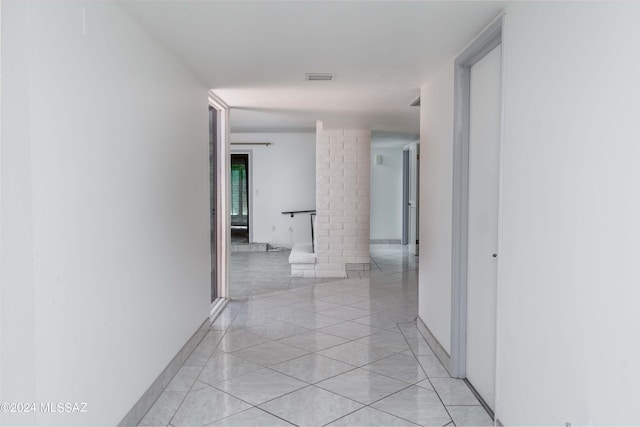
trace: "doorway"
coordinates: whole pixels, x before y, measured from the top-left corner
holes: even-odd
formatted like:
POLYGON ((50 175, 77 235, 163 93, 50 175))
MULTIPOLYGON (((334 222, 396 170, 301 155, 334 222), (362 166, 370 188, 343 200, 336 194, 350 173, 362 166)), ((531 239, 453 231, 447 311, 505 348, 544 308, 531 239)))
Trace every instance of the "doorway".
POLYGON ((402 183, 403 186, 402 191, 402 245, 406 245, 410 254, 418 256, 419 240, 419 227, 418 223, 419 213, 418 209, 419 205, 418 199, 419 195, 419 143, 414 143, 407 146, 403 149, 403 167, 402 172, 403 176, 402 183))
POLYGON ((402 245, 407 245, 409 242, 409 229, 410 207, 410 195, 409 182, 410 178, 409 167, 409 151, 405 149, 403 152, 403 187, 402 192, 403 196, 402 201, 402 208, 403 212, 402 217, 402 245))
POLYGON ((500 128, 500 90, 501 46, 498 46, 471 67, 469 142, 469 182, 467 260, 467 378, 490 407, 494 409, 496 342, 496 309, 498 217, 499 154, 500 128))
POLYGON ((229 106, 212 92, 209 92, 208 100, 209 104, 208 112, 209 116, 209 205, 210 227, 210 264, 211 268, 210 305, 209 317, 212 322, 221 313, 228 301, 229 290, 228 285, 229 222, 229 145, 228 138, 229 106))
POLYGON ((249 152, 231 152, 230 178, 231 192, 230 191, 231 203, 231 244, 235 245, 242 244, 248 244, 252 242, 251 217, 251 177, 251 157, 249 152))
POLYGON ((502 19, 498 18, 457 58, 455 73, 455 124, 453 190, 453 260, 451 368, 451 375, 458 378, 465 378, 481 398, 486 409, 493 413, 496 403, 496 366, 498 294, 498 248, 500 177, 502 54, 502 19))

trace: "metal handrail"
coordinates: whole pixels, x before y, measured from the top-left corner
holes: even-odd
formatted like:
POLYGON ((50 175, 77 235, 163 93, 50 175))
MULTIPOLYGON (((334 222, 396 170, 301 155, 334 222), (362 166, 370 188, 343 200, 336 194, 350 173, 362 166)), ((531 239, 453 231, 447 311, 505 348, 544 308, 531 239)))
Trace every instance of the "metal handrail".
POLYGON ((295 214, 307 213, 311 213, 315 214, 316 210, 315 209, 313 210, 308 210, 290 211, 285 211, 280 213, 283 214, 290 214, 291 217, 294 217, 295 214))
POLYGON ((309 210, 289 211, 280 212, 283 214, 290 214, 291 217, 294 217, 295 214, 301 214, 306 213, 310 214, 311 228, 312 249, 312 253, 315 253, 314 231, 314 216, 316 215, 316 211, 315 209, 313 210, 309 210))

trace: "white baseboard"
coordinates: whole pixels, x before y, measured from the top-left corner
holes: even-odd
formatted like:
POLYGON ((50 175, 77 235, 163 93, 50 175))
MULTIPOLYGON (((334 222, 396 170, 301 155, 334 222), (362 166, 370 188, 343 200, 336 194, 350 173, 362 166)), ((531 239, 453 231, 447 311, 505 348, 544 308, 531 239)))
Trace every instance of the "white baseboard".
POLYGON ((449 374, 450 372, 450 356, 444 349, 420 317, 418 315, 417 319, 416 324, 419 331, 423 336, 430 347, 436 356, 440 361, 449 374))
POLYGON ((147 390, 133 406, 120 422, 117 426, 137 426, 138 424, 149 410, 194 350, 209 331, 210 321, 208 317, 169 363, 147 390))

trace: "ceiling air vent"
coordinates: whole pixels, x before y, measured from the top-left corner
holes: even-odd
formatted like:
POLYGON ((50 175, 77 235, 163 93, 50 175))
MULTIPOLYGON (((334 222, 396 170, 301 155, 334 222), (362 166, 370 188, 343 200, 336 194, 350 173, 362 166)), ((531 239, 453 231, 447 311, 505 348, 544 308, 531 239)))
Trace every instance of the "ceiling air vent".
POLYGON ((306 80, 309 81, 330 81, 335 79, 335 74, 331 73, 307 73, 306 76, 306 80))

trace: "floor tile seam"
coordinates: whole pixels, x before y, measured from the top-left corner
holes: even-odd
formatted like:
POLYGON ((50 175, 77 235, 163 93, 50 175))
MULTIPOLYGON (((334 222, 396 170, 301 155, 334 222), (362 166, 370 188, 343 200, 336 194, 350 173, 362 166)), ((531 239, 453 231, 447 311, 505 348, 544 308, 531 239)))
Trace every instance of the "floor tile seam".
MULTIPOLYGON (((274 319, 270 318, 268 318, 274 320, 272 321, 268 321, 267 323, 257 324, 253 326, 244 326, 234 330, 232 332, 243 330, 247 332, 251 333, 254 335, 259 335, 249 331, 249 329, 265 326, 278 322, 279 321, 274 319)), ((230 325, 230 327, 232 326, 234 325, 230 325)))
MULTIPOLYGON (((337 302, 336 300, 332 300, 322 299, 325 298, 329 298, 327 297, 318 297, 317 300, 328 303, 331 303, 340 305, 340 307, 334 307, 337 308, 343 307, 348 305, 352 303, 349 303, 337 302)), ((351 302, 354 303, 356 303, 364 301, 362 300, 358 301, 351 302)))
MULTIPOLYGON (((368 405, 367 406, 387 414, 401 419, 416 425, 419 426, 421 425, 408 419, 398 414, 395 414, 381 408, 373 406, 372 405, 390 397, 407 389, 411 387, 412 386, 410 386, 406 388, 393 393, 368 405)), ((448 424, 452 422, 453 421, 450 421, 448 424)), ((451 416, 450 420, 452 420, 451 416)))
MULTIPOLYGON (((259 404, 255 406, 273 415, 276 415, 271 412, 265 408, 261 406, 264 405, 268 403, 283 397, 286 396, 290 395, 296 392, 301 391, 307 388, 314 387, 316 387, 312 384, 305 383, 305 386, 299 388, 283 394, 279 396, 273 398, 259 404)), ((292 422, 287 420, 287 422, 292 422)))
POLYGON ((207 359, 204 363, 202 367, 197 367, 200 368, 198 373, 187 394, 191 392, 195 383, 200 380, 199 379, 204 369, 211 359, 218 348, 223 339, 227 332, 225 331, 217 342, 213 349, 213 350, 207 359))
MULTIPOLYGON (((217 349, 222 341, 227 332, 226 329, 217 342, 213 350, 198 372, 198 374, 188 390, 185 394, 179 405, 177 405, 176 409, 170 419, 168 424, 171 424, 178 411, 185 401, 187 397, 192 390, 196 382, 198 382, 202 372, 217 349)), ((205 335, 198 345, 200 345, 206 336, 205 335)), ((185 366, 184 362, 180 369, 185 366)), ((163 393, 166 391, 166 387, 164 388, 163 393)), ((152 405, 149 411, 154 406, 152 405)), ((192 353, 193 355, 193 350, 192 353)), ((155 406, 155 401, 154 404, 155 406)))
MULTIPOLYGON (((415 425, 420 426, 421 425, 405 418, 398 414, 393 414, 381 408, 377 408, 374 406, 370 406, 374 404, 372 403, 371 405, 367 405, 367 408, 376 409, 374 410, 382 412, 393 417, 399 418, 402 420, 415 425)), ((386 396, 389 397, 391 396, 386 396)))
MULTIPOLYGON (((414 382, 410 382, 405 380, 399 379, 383 373, 371 370, 366 368, 366 366, 368 366, 383 360, 387 358, 385 358, 378 360, 367 365, 364 365, 360 367, 360 368, 368 371, 394 380, 399 381, 406 383, 410 385, 417 385, 418 383, 423 381, 428 378, 425 373, 425 378, 422 379, 414 382)), ((395 353, 398 354, 402 354, 400 353, 395 353)), ((390 357, 392 356, 390 356, 386 357, 390 357)))
POLYGON ((288 424, 290 424, 293 426, 297 425, 295 424, 290 421, 286 419, 281 417, 280 415, 270 412, 263 408, 257 407, 259 406, 254 406, 254 408, 258 409, 265 412, 270 415, 282 420, 283 421, 288 424))
MULTIPOLYGON (((275 372, 305 383, 308 385, 312 385, 317 386, 317 384, 321 382, 338 376, 350 372, 359 368, 345 362, 340 362, 350 366, 353 368, 348 370, 315 382, 310 384, 308 381, 295 377, 292 375, 273 369, 273 366, 278 365, 276 364, 272 365, 266 368, 271 370, 275 372)), ((280 363, 285 363, 294 359, 291 359, 280 363)), ((334 360, 336 359, 331 359, 334 360)))
POLYGON ((385 326, 384 327, 378 326, 374 326, 370 324, 364 323, 362 323, 356 322, 361 325, 366 326, 380 330, 378 332, 378 333, 384 331, 397 332, 397 325, 396 327, 395 323, 393 327, 389 327, 385 326))
MULTIPOLYGON (((366 315, 359 317, 358 317, 351 319, 344 319, 329 315, 325 314, 323 314, 325 316, 340 320, 345 321, 355 321, 358 319, 362 319, 362 318, 371 316, 371 314, 366 315)), ((321 314, 323 313, 319 313, 321 314)))
POLYGON ((237 415, 243 413, 252 409, 256 409, 262 411, 279 419, 293 426, 294 424, 281 417, 274 414, 270 413, 263 409, 258 407, 259 406, 252 405, 251 408, 248 408, 244 410, 217 420, 211 423, 203 425, 203 427, 212 426, 216 423, 237 415))
MULTIPOLYGON (((327 350, 331 348, 336 347, 340 345, 346 344, 351 341, 347 341, 345 342, 329 346, 321 349, 317 349, 311 350, 293 345, 294 344, 283 343, 283 344, 302 350, 310 352, 312 354, 317 354, 317 352, 327 350)), ((328 334, 326 334, 332 336, 330 337, 340 338, 333 335, 328 334)), ((281 339, 284 340, 292 337, 285 337, 281 339)), ((312 330, 311 332, 320 332, 318 331, 312 330)), ((343 338, 341 339, 345 339, 347 338, 343 338)))
POLYGON ((431 385, 433 390, 443 406, 449 417, 452 421, 453 423, 453 418, 451 414, 445 404, 442 398, 436 388, 433 384, 430 378, 427 375, 427 379, 431 385))
MULTIPOLYGON (((313 384, 309 384, 309 385, 294 391, 287 393, 275 398, 255 406, 269 413, 269 414, 276 415, 269 411, 265 408, 263 408, 260 406, 275 400, 302 390, 306 388, 315 387, 319 389, 346 399, 357 404, 362 405, 352 412, 359 410, 367 406, 353 399, 348 398, 339 394, 325 389, 317 386, 313 384)), ((340 418, 337 418, 323 425, 329 424, 335 421, 340 418)), ((284 420, 297 426, 297 424, 295 424, 291 421, 285 419, 284 420)))
MULTIPOLYGON (((415 359, 425 375, 428 380, 429 376, 424 368, 420 362, 417 355, 409 343, 407 337, 401 327, 397 326, 408 345, 410 350, 413 355, 414 359, 415 359)), ((412 324, 415 322, 401 322, 403 323, 399 323, 396 325, 405 324, 412 324)), ((433 385, 430 380, 429 382, 433 388, 433 385)), ((435 391, 435 388, 432 389, 435 391)))
MULTIPOLYGON (((274 369, 273 370, 273 366, 274 366, 284 363, 290 362, 294 360, 298 359, 314 354, 316 354, 312 352, 309 352, 309 353, 302 355, 280 362, 270 365, 267 368, 283 374, 286 375, 291 376, 289 375, 281 372, 274 369)), ((297 378, 295 378, 301 381, 304 381, 297 378)), ((303 350, 305 349, 300 349, 303 350)), ((304 350, 307 351, 309 350, 304 350)))
MULTIPOLYGON (((262 365, 259 363, 236 354, 230 353, 226 353, 239 358, 245 361, 247 361, 258 365, 264 368, 267 368, 273 365, 262 365)), ((299 356, 295 356, 294 358, 305 356, 312 353, 307 350, 299 349, 295 347, 291 346, 289 346, 297 350, 305 351, 308 352, 304 354, 299 356)), ((293 359, 292 357, 291 359, 287 359, 273 364, 274 365, 276 364, 285 362, 293 359)), ((256 347, 257 345, 256 346, 248 347, 244 349, 238 350, 236 351, 243 351, 253 347, 256 347)), ((259 345, 266 344, 269 342, 264 342, 266 343, 258 344, 259 345)), ((282 344, 285 345, 287 344, 282 344)))
MULTIPOLYGON (((186 392, 184 396, 180 402, 177 406, 170 419, 168 423, 168 425, 173 425, 172 422, 174 419, 177 413, 184 403, 186 399, 190 392, 191 388, 193 388, 193 383, 189 391, 186 392)), ((195 380, 194 383, 195 385, 195 380)))
MULTIPOLYGON (((252 403, 242 398, 220 388, 216 386, 209 386, 211 387, 217 391, 221 392, 233 398, 241 401, 251 406, 252 407, 258 407, 258 405, 252 403)), ((220 419, 216 420, 212 421, 214 422, 219 421, 220 419)), ((246 408, 249 409, 251 408, 246 408)), ((231 414, 234 415, 236 414, 231 414)))
POLYGON ((325 427, 350 415, 358 411, 362 410, 365 406, 363 406, 340 417, 322 425, 322 427, 325 427))
MULTIPOLYGON (((313 331, 315 331, 322 332, 322 331, 318 330, 320 329, 337 325, 347 322, 349 322, 341 319, 335 319, 340 321, 337 322, 329 325, 324 326, 320 328, 313 329, 313 331)), ((322 333, 326 333, 330 335, 333 335, 326 332, 324 332, 322 333)), ((330 316, 326 316, 324 317, 328 317, 330 316)), ((332 318, 330 319, 334 319, 336 318, 332 318)), ((291 323, 294 324, 295 326, 295 323, 291 323)))
MULTIPOLYGON (((393 348, 383 345, 365 344, 359 341, 368 338, 369 338, 381 332, 377 332, 376 334, 371 335, 356 339, 355 341, 361 344, 372 346, 372 347, 385 349, 389 351, 391 351, 396 354, 401 354, 405 351, 409 349, 411 348, 409 347, 405 348, 401 350, 396 350, 393 348)), ((391 332, 393 331, 387 330, 383 330, 387 332, 391 332)))
MULTIPOLYGON (((392 354, 388 355, 362 366, 367 366, 381 361, 394 356, 397 355, 401 355, 402 353, 402 351, 398 352, 392 352, 392 354)), ((393 351, 392 350, 383 348, 378 346, 375 346, 375 348, 381 349, 381 348, 389 351, 393 351)), ((402 350, 405 351, 407 350, 402 350)))
MULTIPOLYGON (((265 408, 263 408, 258 406, 258 408, 272 415, 277 416, 277 415, 270 412, 265 408)), ((343 417, 340 417, 328 422, 329 423, 322 424, 322 426, 325 426, 336 421, 343 417)), ((298 427, 298 424, 293 423, 293 421, 290 421, 280 417, 277 417, 283 419, 287 422, 290 423, 295 426, 298 427)), ((364 406, 360 406, 360 407, 349 413, 353 413, 365 407, 364 406)), ((358 402, 352 400, 354 399, 348 399, 350 400, 361 405, 363 405, 358 402)), ((260 404, 262 405, 269 402, 264 402, 266 403, 260 404)), ((295 390, 298 391, 303 390, 301 389, 299 390, 295 390)), ((322 389, 322 390, 327 391, 327 390, 322 389)), ((285 396, 284 394, 283 396, 279 396, 281 397, 285 396)), ((332 393, 335 394, 337 393, 332 393)), ((342 397, 344 396, 339 396, 342 397)), ((274 400, 276 399, 271 399, 274 400)))
MULTIPOLYGON (((230 354, 248 349, 256 346, 259 345, 267 343, 269 341, 265 341, 256 344, 252 344, 246 347, 243 347, 232 350, 231 351, 225 350, 221 348, 219 350, 224 352, 225 353, 230 354)), ((263 337, 258 335, 252 334, 260 338, 267 339, 263 337)), ((236 332, 241 330, 236 330, 232 332, 236 332)), ((233 355, 237 357, 239 356, 233 355)))
MULTIPOLYGON (((171 422, 175 416, 175 415, 184 402, 184 401, 189 393, 188 391, 187 391, 176 408, 171 416, 167 425, 171 425, 171 422)), ((137 426, 141 426, 141 424, 140 424, 148 414, 153 408, 160 398, 166 391, 166 388, 158 397, 150 407, 149 409, 140 420, 137 425, 137 426)))
MULTIPOLYGON (((387 309, 384 309, 380 311, 371 311, 371 315, 380 313, 385 310, 387 309)), ((352 307, 355 308, 359 308, 357 307, 352 307)))
MULTIPOLYGON (((320 332, 327 333, 327 334, 348 340, 348 342, 356 341, 363 338, 365 338, 380 332, 374 332, 370 334, 355 338, 349 338, 343 337, 329 333, 330 332, 318 331, 320 332)), ((368 326, 370 325, 358 324, 364 326, 368 326)), ((329 326, 333 326, 335 325, 331 325, 329 326)), ((374 329, 378 329, 380 328, 376 328, 374 329)), ((342 344, 346 344, 348 343, 344 343, 342 344)))
POLYGON ((374 265, 379 269, 377 262, 374 257, 371 257, 370 255, 370 261, 373 261, 374 265))
MULTIPOLYGON (((230 330, 232 331, 227 330, 228 334, 231 334, 237 332, 243 331, 252 335, 254 335, 261 338, 266 338, 254 333, 249 331, 248 329, 256 327, 263 326, 273 323, 275 323, 275 321, 273 322, 267 323, 262 325, 258 325, 249 327, 243 327, 238 329, 230 330)), ((220 343, 222 340, 221 338, 220 343)), ((232 326, 231 324, 230 327, 232 326)))
MULTIPOLYGON (((309 353, 298 356, 291 359, 284 360, 280 362, 265 366, 247 359, 244 359, 238 356, 238 358, 248 362, 252 363, 258 367, 242 374, 227 378, 217 382, 216 384, 238 379, 254 373, 257 371, 264 369, 267 369, 278 374, 285 375, 299 381, 306 383, 306 381, 300 379, 274 369, 272 367, 281 363, 283 363, 309 355, 309 353)), ((214 384, 208 383, 205 381, 200 381, 212 387, 219 388, 214 384)))
MULTIPOLYGON (((392 395, 398 392, 407 389, 415 384, 410 384, 406 382, 389 377, 385 376, 385 377, 402 383, 406 386, 390 394, 369 403, 369 404, 355 400, 354 398, 345 396, 335 391, 327 389, 319 385, 315 384, 316 386, 325 390, 357 402, 367 406, 371 405, 392 395)), ((352 371, 358 369, 364 369, 360 367, 350 371, 342 373, 345 374, 352 371)), ((322 380, 324 381, 331 379, 330 378, 325 379, 327 380, 322 380)), ((371 371, 367 371, 376 374, 376 373, 371 371)), ((385 375, 379 374, 378 375, 384 376, 385 375)), ((336 378, 335 376, 331 378, 336 378)), ((338 376, 343 374, 340 374, 338 376)))
MULTIPOLYGON (((360 367, 364 365, 355 365, 351 363, 341 360, 338 359, 325 354, 323 354, 319 353, 325 350, 319 350, 318 352, 314 352, 314 354, 317 354, 321 356, 326 357, 331 359, 354 367, 354 369, 360 368, 360 367)), ((352 341, 348 341, 350 342, 344 343, 341 345, 347 344, 352 341)))
POLYGON ((444 406, 453 407, 474 407, 485 408, 480 404, 475 405, 467 404, 452 404, 450 405, 446 405, 444 406))
MULTIPOLYGON (((357 368, 363 368, 363 367, 380 361, 392 356, 396 354, 401 354, 399 353, 394 353, 372 361, 363 365, 354 365, 351 363, 341 360, 335 358, 328 355, 322 354, 319 352, 316 353, 322 356, 330 358, 349 365, 354 366, 357 368)), ((343 344, 347 344, 349 343, 345 343, 343 344)), ((319 351, 323 351, 325 350, 321 350, 319 351)), ((381 347, 376 347, 379 348, 381 347)))
MULTIPOLYGON (((316 314, 320 314, 320 312, 315 310, 309 310, 300 308, 299 310, 304 311, 307 313, 316 314)), ((292 318, 297 316, 292 316, 288 318, 292 318)), ((339 307, 334 307, 337 308, 339 307)))
MULTIPOLYGON (((257 366, 256 368, 237 376, 226 378, 220 381, 216 384, 230 380, 236 378, 252 373, 265 367, 249 360, 233 354, 225 352, 224 350, 219 350, 226 355, 237 358, 243 361, 251 363, 257 366)), ((204 366, 196 380, 204 383, 212 387, 216 387, 215 385, 200 379, 201 374, 204 369, 204 366)), ((209 359, 205 365, 209 363, 213 354, 209 359)), ((214 352, 215 354, 215 349, 214 352)))
MULTIPOLYGON (((377 400, 375 402, 371 402, 371 405, 374 405, 382 400, 383 400, 401 392, 408 389, 412 387, 417 387, 422 389, 425 390, 434 392, 437 397, 438 393, 434 390, 430 390, 426 388, 421 387, 414 384, 409 384, 409 385, 401 390, 396 391, 387 396, 377 400)), ((437 399, 444 408, 445 405, 441 399, 437 399)), ((437 407, 439 405, 428 405, 422 404, 422 405, 427 407, 431 406, 435 406, 437 407)), ((383 409, 377 408, 374 409, 378 409, 382 410, 383 409)), ((453 420, 453 418, 449 417, 453 420)))
MULTIPOLYGON (((245 350, 252 347, 263 344, 267 343, 269 341, 262 342, 257 344, 253 344, 247 347, 243 347, 232 351, 228 351, 221 348, 219 348, 220 342, 222 342, 222 338, 220 341, 214 350, 214 351, 219 350, 228 355, 230 355, 241 358, 243 360, 247 360, 243 358, 234 354, 233 353, 245 350)), ((251 334, 256 336, 260 338, 267 339, 256 334, 251 334)), ((235 330, 230 333, 241 331, 243 331, 243 329, 239 329, 241 330, 235 330)), ((247 331, 246 330, 247 333, 251 333, 247 331)), ((207 360, 207 364, 208 362, 210 360, 207 360)))
MULTIPOLYGON (((232 377, 226 378, 218 382, 219 383, 224 382, 230 380, 234 378, 237 378, 246 374, 253 372, 254 371, 250 371, 237 377, 232 377)), ((197 380, 209 386, 217 389, 217 387, 213 384, 209 382, 200 379, 197 380)), ((263 367, 261 367, 256 369, 254 370, 257 370, 259 369, 263 367)))
MULTIPOLYGON (((351 339, 341 344, 335 345, 331 348, 352 343, 362 344, 368 347, 372 347, 376 349, 381 350, 393 351, 393 354, 388 355, 376 360, 370 363, 374 363, 392 356, 396 354, 399 354, 406 350, 404 350, 397 352, 394 351, 385 347, 377 346, 378 345, 365 344, 357 341, 364 338, 368 338, 373 335, 374 335, 380 332, 375 332, 373 334, 358 338, 351 339)), ((328 350, 328 348, 321 350, 317 350, 320 351, 328 350)), ((321 356, 325 356, 322 353, 321 356)), ((343 338, 346 340, 347 338, 343 338)), ((342 362, 345 363, 347 362, 342 362)))
MULTIPOLYGON (((332 291, 328 291, 336 294, 338 294, 333 296, 343 296, 348 295, 356 297, 362 297, 361 295, 353 294, 353 292, 357 292, 362 290, 364 288, 358 288, 360 289, 341 290, 343 291, 338 290, 332 291)), ((319 297, 319 299, 326 298, 328 297, 319 297)), ((349 305, 347 304, 342 304, 345 305, 349 305)))
MULTIPOLYGON (((305 329, 305 331, 301 332, 297 332, 291 335, 284 336, 280 338, 273 338, 262 335, 256 334, 257 335, 270 340, 274 342, 278 342, 280 340, 293 337, 295 336, 304 334, 309 332, 313 332, 313 330, 306 328, 302 326, 288 323, 290 325, 299 327, 305 329)), ((279 322, 285 323, 287 323, 283 321, 279 322)), ((287 345, 289 344, 281 343, 287 345)))
POLYGON ((337 419, 323 425, 323 427, 325 427, 332 423, 333 423, 352 414, 365 408, 370 408, 384 413, 403 420, 408 422, 416 426, 420 426, 420 425, 413 422, 397 415, 389 413, 378 408, 375 408, 369 405, 366 405, 341 417, 337 419))
MULTIPOLYGON (((356 318, 349 320, 350 321, 362 324, 363 323, 358 322, 358 320, 361 320, 367 317, 371 317, 372 315, 373 314, 368 314, 370 315, 367 315, 356 318)), ((373 325, 366 324, 368 325, 366 326, 372 326, 373 328, 373 325)))

